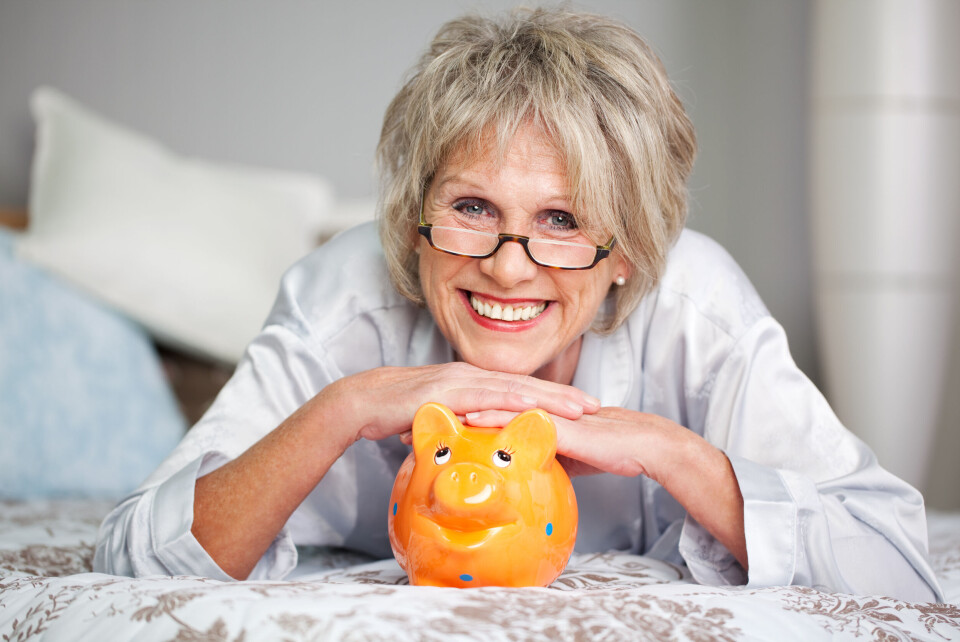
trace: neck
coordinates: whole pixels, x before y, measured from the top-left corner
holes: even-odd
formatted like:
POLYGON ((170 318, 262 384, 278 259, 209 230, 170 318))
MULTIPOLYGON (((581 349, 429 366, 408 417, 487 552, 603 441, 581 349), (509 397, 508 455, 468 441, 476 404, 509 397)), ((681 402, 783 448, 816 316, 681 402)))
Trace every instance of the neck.
POLYGON ((579 361, 579 357, 582 343, 582 335, 575 340, 559 355, 553 360, 543 366, 533 373, 534 376, 540 379, 566 385, 572 384, 573 378, 579 361))

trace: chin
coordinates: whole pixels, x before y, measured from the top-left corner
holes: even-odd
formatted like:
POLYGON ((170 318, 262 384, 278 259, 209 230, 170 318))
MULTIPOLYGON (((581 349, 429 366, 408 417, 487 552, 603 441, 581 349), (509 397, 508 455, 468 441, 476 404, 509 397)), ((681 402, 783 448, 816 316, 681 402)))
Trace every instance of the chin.
POLYGON ((519 358, 516 352, 512 350, 487 350, 478 355, 460 355, 464 360, 474 366, 487 370, 519 375, 532 375, 543 365, 539 363, 533 363, 527 358, 519 358))

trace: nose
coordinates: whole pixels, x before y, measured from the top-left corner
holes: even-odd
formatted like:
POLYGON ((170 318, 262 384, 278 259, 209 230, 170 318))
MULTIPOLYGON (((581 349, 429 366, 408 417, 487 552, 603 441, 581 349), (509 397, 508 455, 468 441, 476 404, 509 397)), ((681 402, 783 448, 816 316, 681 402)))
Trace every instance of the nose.
POLYGON ((509 288, 535 277, 539 268, 529 257, 519 242, 509 241, 502 245, 494 255, 480 260, 480 268, 482 272, 493 279, 504 288, 509 288))
POLYGON ((472 463, 464 462, 450 467, 435 479, 433 490, 435 509, 449 516, 478 517, 488 512, 490 508, 501 501, 502 487, 496 474, 489 468, 472 463))

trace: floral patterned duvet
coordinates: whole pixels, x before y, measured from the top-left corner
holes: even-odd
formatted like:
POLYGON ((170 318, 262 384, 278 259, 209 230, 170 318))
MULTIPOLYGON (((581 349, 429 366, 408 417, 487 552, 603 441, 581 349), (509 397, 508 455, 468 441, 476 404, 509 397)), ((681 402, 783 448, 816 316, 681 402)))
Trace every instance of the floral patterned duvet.
POLYGON ((834 594, 798 587, 758 589, 704 587, 692 583, 684 568, 629 554, 574 555, 567 569, 551 587, 542 589, 445 589, 408 586, 404 574, 393 560, 374 561, 345 551, 327 549, 303 550, 296 576, 288 581, 228 583, 192 577, 121 578, 90 572, 97 527, 111 505, 92 501, 40 501, 24 503, 0 502, 0 640, 162 640, 235 642, 257 640, 446 640, 464 638, 491 640, 732 640, 755 639, 800 640, 960 640, 960 515, 934 513, 929 516, 931 557, 947 597, 945 604, 914 604, 883 597, 834 594))

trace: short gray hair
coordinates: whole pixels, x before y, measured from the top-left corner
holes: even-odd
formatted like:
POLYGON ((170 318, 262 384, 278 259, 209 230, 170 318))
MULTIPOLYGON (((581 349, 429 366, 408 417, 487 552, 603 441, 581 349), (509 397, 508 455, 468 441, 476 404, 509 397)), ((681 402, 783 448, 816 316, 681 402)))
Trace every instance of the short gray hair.
POLYGON ((631 28, 610 18, 560 9, 515 9, 497 20, 470 15, 444 24, 386 112, 377 153, 381 176, 380 235, 394 285, 403 295, 422 305, 416 250, 418 242, 417 223, 421 196, 443 164, 456 152, 478 148, 494 133, 502 155, 522 124, 532 121, 542 128, 566 162, 575 216, 583 229, 601 244, 615 236, 617 250, 632 267, 632 278, 623 286, 613 288, 614 313, 595 322, 596 331, 609 332, 617 328, 661 277, 668 253, 684 225, 687 211, 687 180, 696 155, 694 129, 657 56, 631 28))

